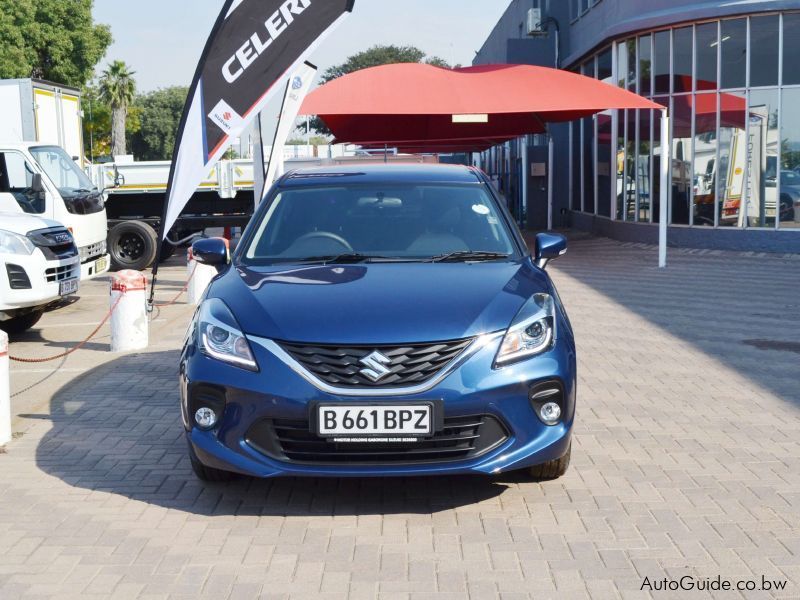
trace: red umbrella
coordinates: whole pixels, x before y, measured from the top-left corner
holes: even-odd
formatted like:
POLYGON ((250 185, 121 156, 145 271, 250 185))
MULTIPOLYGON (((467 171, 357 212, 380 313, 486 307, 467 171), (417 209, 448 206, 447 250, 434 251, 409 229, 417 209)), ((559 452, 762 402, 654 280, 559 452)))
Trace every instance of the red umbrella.
POLYGON ((409 148, 429 148, 434 151, 444 146, 472 149, 486 148, 498 140, 503 141, 527 134, 544 132, 546 123, 568 121, 589 116, 608 109, 662 109, 660 105, 620 88, 567 71, 527 65, 492 65, 450 70, 423 64, 408 63, 387 65, 361 70, 334 80, 312 92, 305 101, 300 113, 320 116, 339 141, 369 145, 387 144, 409 148))

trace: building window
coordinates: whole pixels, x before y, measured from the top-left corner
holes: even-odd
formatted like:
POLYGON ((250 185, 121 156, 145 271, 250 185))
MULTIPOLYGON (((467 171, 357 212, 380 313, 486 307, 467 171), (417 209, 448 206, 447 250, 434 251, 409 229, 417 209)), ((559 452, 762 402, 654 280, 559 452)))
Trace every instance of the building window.
POLYGON ((740 209, 744 196, 746 170, 747 125, 746 93, 742 91, 726 91, 719 94, 720 117, 719 124, 719 145, 717 209, 718 211, 717 224, 722 227, 740 227, 740 209))
POLYGON ((800 13, 792 13, 783 15, 783 85, 795 85, 800 84, 800 54, 800 13))
POLYGON ((750 91, 748 111, 748 172, 745 215, 747 227, 775 227, 776 223, 777 196, 778 192, 777 171, 779 152, 778 127, 778 89, 761 89, 750 91))
POLYGON ((658 94, 666 94, 670 92, 670 62, 671 46, 670 42, 671 32, 668 30, 659 32, 654 35, 654 55, 653 59, 654 63, 653 67, 654 79, 654 91, 658 94))
POLYGON ((673 93, 691 92, 693 88, 692 84, 693 74, 692 61, 693 63, 693 29, 691 26, 673 30, 673 93))
POLYGON ((672 133, 671 137, 672 141, 671 157, 672 161, 671 172, 671 223, 675 225, 690 225, 690 212, 692 188, 693 161, 692 142, 692 119, 693 99, 692 95, 675 95, 672 100, 672 133))
POLYGON ((594 159, 594 118, 582 118, 583 135, 583 211, 590 213, 595 214, 594 177, 594 171, 593 167, 594 159))
POLYGON ((718 31, 719 26, 718 22, 700 24, 696 28, 696 91, 717 90, 717 70, 718 63, 717 59, 719 50, 718 31))
POLYGON ((779 57, 779 15, 751 17, 750 24, 750 87, 774 86, 778 85, 779 57))
POLYGON ((787 110, 786 107, 795 107, 800 106, 800 88, 783 89, 782 103, 783 109, 781 121, 781 162, 780 185, 780 228, 800 228, 800 112, 793 110, 787 110))
POLYGON ((717 153, 717 110, 718 94, 711 92, 699 93, 695 96, 694 109, 694 129, 693 192, 692 196, 693 201, 692 224, 702 226, 715 226, 715 192, 717 153))
POLYGON ((646 35, 639 38, 639 84, 638 93, 644 96, 649 96, 652 92, 651 78, 652 76, 652 58, 651 35, 646 35))
POLYGON ((575 211, 583 211, 582 192, 582 186, 583 180, 581 164, 581 157, 582 145, 580 121, 575 121, 570 123, 571 141, 571 177, 572 197, 571 208, 575 211))
POLYGON ((721 87, 726 89, 735 88, 742 88, 746 86, 747 52, 747 19, 735 19, 722 21, 720 42, 721 48, 721 87))

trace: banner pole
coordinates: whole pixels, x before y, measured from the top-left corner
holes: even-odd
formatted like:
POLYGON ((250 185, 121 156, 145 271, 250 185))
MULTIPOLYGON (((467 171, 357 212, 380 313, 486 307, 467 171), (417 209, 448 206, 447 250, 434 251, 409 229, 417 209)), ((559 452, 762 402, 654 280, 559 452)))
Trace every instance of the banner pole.
POLYGON ((205 45, 188 92, 179 127, 176 133, 170 170, 167 186, 165 193, 161 219, 158 226, 158 243, 155 261, 153 265, 151 279, 151 287, 147 306, 152 310, 157 279, 162 252, 163 243, 168 231, 164 231, 170 204, 170 197, 174 182, 177 161, 182 139, 187 125, 190 109, 197 91, 204 67, 213 45, 216 36, 226 19, 235 0, 226 0, 219 14, 205 45))
POLYGON ((263 140, 262 112, 256 117, 255 124, 253 150, 254 199, 254 209, 257 208, 263 198, 266 185, 265 157, 263 140))

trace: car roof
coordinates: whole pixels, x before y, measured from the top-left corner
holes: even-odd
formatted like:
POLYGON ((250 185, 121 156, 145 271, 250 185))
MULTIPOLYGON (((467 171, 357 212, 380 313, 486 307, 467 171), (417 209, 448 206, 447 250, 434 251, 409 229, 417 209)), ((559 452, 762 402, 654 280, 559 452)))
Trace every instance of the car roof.
POLYGON ((311 185, 340 184, 346 179, 348 184, 391 183, 411 183, 418 184, 435 183, 474 184, 482 182, 475 168, 460 165, 422 164, 382 164, 365 164, 341 166, 332 166, 300 169, 287 173, 279 182, 279 187, 303 187, 311 185))

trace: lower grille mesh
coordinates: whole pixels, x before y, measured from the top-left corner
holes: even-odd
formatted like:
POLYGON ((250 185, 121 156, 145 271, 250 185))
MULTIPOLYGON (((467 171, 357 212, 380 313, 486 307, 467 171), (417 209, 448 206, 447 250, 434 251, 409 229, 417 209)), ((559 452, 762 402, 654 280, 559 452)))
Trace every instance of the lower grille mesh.
POLYGON ((264 419, 254 424, 247 433, 246 440, 251 447, 268 456, 278 460, 312 464, 375 464, 456 461, 479 456, 499 446, 508 438, 508 433, 499 420, 489 414, 463 417, 445 417, 444 428, 432 437, 409 443, 338 443, 321 438, 311 431, 308 421, 297 421, 264 419))

